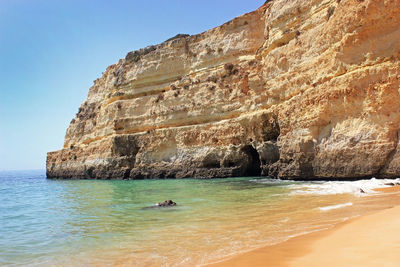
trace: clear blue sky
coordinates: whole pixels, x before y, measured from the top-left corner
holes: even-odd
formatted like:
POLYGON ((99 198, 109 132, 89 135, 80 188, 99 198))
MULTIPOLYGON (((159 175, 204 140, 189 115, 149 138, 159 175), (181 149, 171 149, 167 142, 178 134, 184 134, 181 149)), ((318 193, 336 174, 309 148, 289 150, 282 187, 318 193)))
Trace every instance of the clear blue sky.
POLYGON ((201 1, 181 0, 148 0, 144 1, 112 0, 0 0, 0 170, 45 169, 46 152, 61 149, 67 127, 87 95, 89 88, 107 67, 125 56, 127 52, 149 45, 162 42, 178 33, 196 34, 220 25, 237 16, 254 10, 263 4, 264 0, 205 0, 201 1))

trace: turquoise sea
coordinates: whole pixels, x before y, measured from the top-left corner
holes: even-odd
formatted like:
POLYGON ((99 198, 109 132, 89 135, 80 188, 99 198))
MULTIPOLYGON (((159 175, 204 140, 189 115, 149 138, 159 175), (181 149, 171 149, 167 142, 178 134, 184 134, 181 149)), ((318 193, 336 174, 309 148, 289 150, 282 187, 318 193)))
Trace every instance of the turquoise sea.
POLYGON ((387 195, 373 193, 372 188, 385 186, 382 181, 370 180, 355 182, 299 182, 250 177, 206 180, 189 179, 179 180, 140 180, 136 181, 88 180, 47 180, 44 171, 14 171, 0 173, 0 266, 113 266, 117 265, 142 266, 194 266, 217 261, 229 256, 262 246, 278 243, 297 235, 326 228, 351 217, 393 205, 387 201, 387 195), (157 208, 154 204, 171 198, 179 204, 175 207, 157 208), (359 188, 363 189, 368 194, 360 194, 359 188))

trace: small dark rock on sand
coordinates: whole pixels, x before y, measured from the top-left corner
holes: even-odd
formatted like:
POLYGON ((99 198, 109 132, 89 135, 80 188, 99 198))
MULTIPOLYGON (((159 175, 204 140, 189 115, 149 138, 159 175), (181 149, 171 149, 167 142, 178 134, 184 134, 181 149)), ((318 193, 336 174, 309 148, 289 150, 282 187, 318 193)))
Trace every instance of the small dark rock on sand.
POLYGON ((400 185, 400 183, 396 182, 392 182, 388 183, 385 183, 385 185, 389 186, 393 186, 400 185))

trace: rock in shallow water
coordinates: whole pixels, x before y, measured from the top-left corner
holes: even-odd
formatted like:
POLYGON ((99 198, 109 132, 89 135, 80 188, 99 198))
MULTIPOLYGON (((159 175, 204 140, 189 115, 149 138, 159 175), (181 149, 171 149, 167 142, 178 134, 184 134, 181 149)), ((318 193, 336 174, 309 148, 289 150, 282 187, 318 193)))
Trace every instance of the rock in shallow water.
POLYGON ((175 206, 178 204, 171 200, 166 200, 163 202, 161 202, 156 205, 160 207, 166 207, 175 206))

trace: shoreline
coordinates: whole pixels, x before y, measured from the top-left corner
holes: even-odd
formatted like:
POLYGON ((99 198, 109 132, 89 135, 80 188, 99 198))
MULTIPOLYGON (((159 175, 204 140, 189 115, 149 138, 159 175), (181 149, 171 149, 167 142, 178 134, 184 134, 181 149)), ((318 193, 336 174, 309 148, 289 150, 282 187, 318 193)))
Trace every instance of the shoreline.
MULTIPOLYGON (((211 267, 246 266, 350 266, 395 266, 400 260, 400 236, 392 233, 398 233, 400 230, 400 206, 396 205, 391 207, 349 219, 335 225, 331 228, 309 233, 291 238, 281 243, 267 246, 232 256, 217 262, 204 265, 211 267)), ((376 191, 384 193, 396 193, 400 192, 400 185, 390 187, 377 189, 376 191)))

